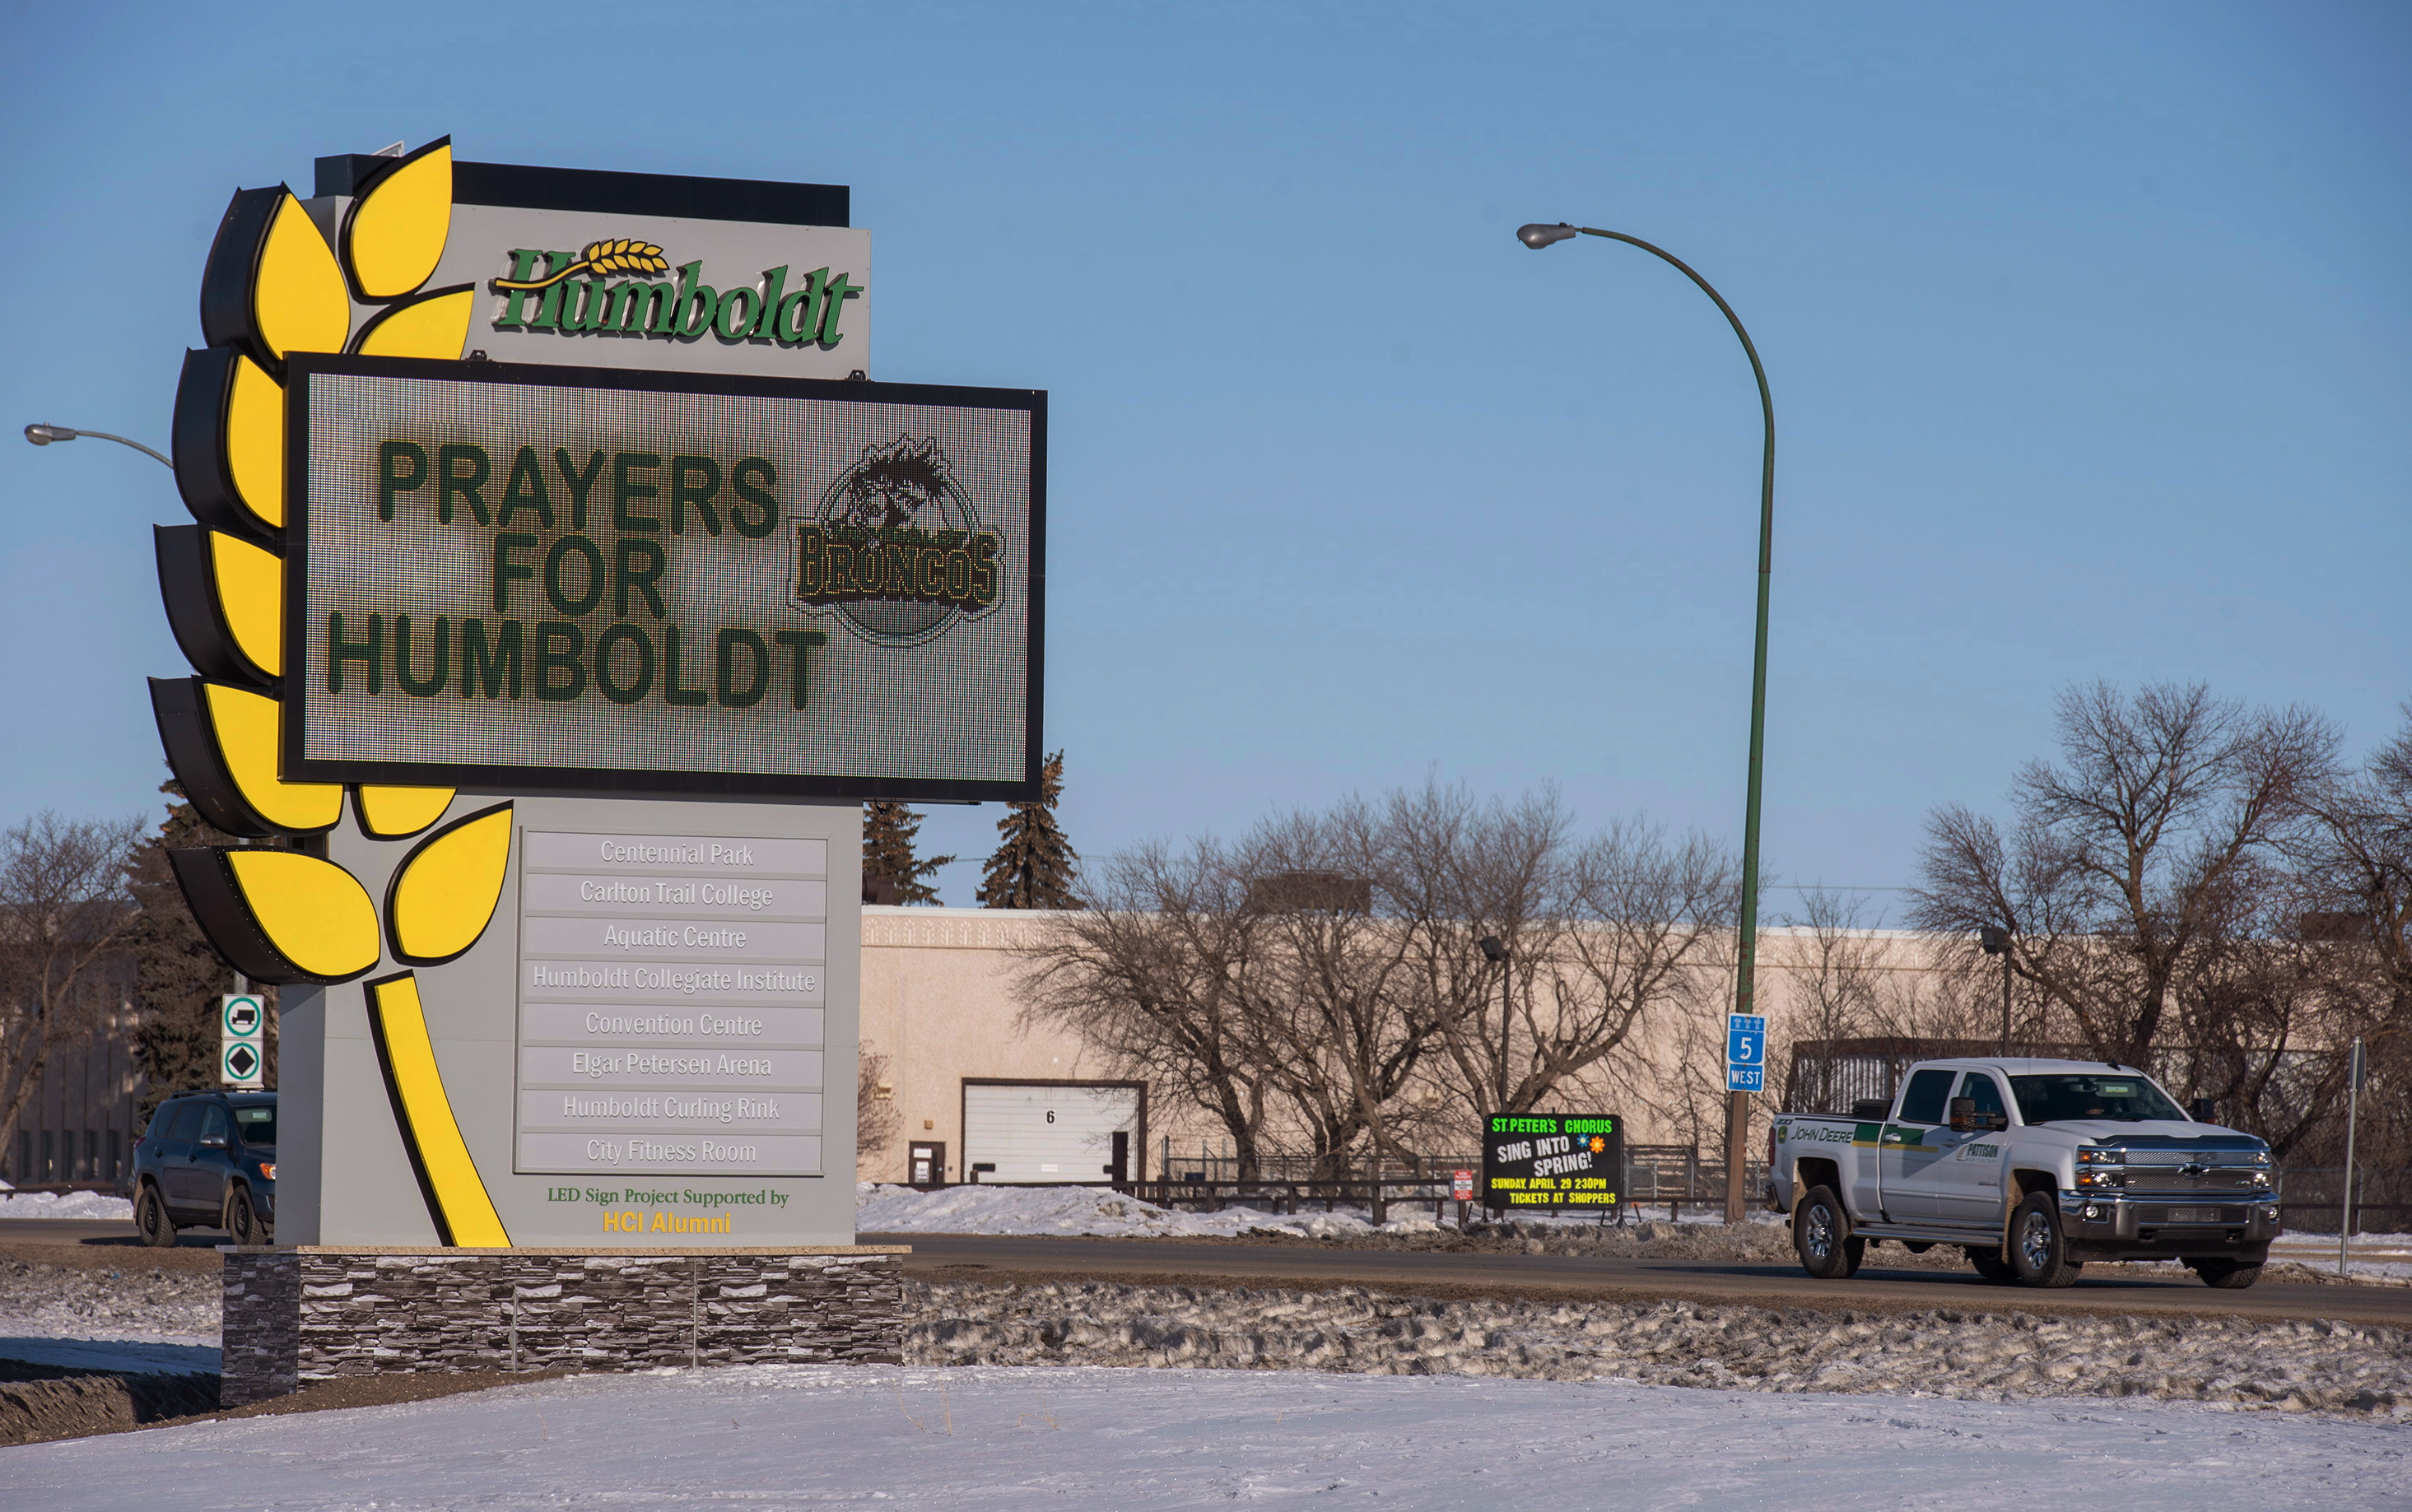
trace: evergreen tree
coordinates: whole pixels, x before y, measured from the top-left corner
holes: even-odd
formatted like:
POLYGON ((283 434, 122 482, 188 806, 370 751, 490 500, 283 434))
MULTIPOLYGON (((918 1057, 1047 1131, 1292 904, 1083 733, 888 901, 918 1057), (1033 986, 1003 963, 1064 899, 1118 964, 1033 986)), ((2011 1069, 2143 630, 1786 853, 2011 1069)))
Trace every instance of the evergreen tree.
POLYGON ((977 899, 983 907, 1026 909, 1080 909, 1086 905, 1071 891, 1079 858, 1057 824, 1055 810, 1061 796, 1064 751, 1051 755, 1042 768, 1041 794, 1036 801, 1012 803, 996 826, 1003 839, 989 861, 977 899))
POLYGON ((863 841, 863 873, 866 884, 884 881, 893 886, 896 903, 907 904, 935 904, 939 902, 937 891, 923 879, 958 859, 951 855, 917 860, 914 843, 923 817, 904 804, 874 801, 866 804, 863 841))
MULTIPOLYGON (((167 1096, 179 1091, 216 1086, 219 1079, 219 995, 234 991, 235 974, 199 931, 173 875, 167 854, 170 849, 244 844, 207 824, 170 780, 160 787, 172 802, 159 833, 138 848, 125 873, 139 912, 125 940, 134 961, 137 1019, 133 1033, 132 1055, 145 1083, 138 1107, 138 1125, 167 1096)), ((269 1009, 264 1046, 268 1086, 276 1085, 277 995, 275 988, 253 984, 269 1009)))

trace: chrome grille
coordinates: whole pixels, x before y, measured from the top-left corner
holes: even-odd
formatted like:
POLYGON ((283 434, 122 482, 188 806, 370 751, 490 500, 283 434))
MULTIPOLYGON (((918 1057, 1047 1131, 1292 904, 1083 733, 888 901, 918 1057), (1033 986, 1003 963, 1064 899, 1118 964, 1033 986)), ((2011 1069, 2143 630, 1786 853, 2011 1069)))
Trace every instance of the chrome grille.
POLYGON ((2126 1160, 2126 1188, 2130 1194, 2167 1194, 2171 1195, 2217 1194, 2230 1197, 2243 1193, 2258 1194, 2270 1190, 2257 1182, 2257 1177, 2269 1169, 2257 1164, 2226 1164, 2204 1158, 2209 1152, 2154 1151, 2130 1151, 2126 1160))

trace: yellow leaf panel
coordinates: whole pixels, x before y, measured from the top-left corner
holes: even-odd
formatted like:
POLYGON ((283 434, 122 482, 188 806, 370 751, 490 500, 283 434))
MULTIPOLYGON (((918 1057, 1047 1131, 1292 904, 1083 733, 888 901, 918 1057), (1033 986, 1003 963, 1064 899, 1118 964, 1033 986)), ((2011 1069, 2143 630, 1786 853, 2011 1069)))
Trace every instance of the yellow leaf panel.
POLYGON ((351 210, 345 249, 360 290, 371 300, 390 300, 416 291, 434 272, 446 245, 452 198, 452 155, 448 143, 411 158, 378 181, 351 210))
POLYGON ((331 247, 297 199, 288 191, 283 198, 261 249, 253 289, 255 322, 263 341, 278 359, 292 351, 341 352, 348 334, 351 310, 348 291, 331 247))
POLYGON ((204 684, 209 716, 220 756, 242 798, 262 818, 277 829, 310 833, 331 828, 340 818, 343 790, 340 784, 287 783, 278 776, 282 708, 278 700, 219 683, 204 684))
POLYGON ((464 355, 477 294, 474 288, 463 288, 456 291, 433 295, 386 312, 364 330, 358 349, 363 355, 428 358, 457 360, 464 355))
POLYGON ((500 898, 509 849, 512 810, 507 802, 475 814, 443 829, 417 846, 398 870, 388 901, 388 924, 396 958, 413 964, 436 964, 455 958, 472 947, 493 917, 500 898))
POLYGON ((237 356, 226 425, 226 457, 233 483, 243 504, 263 521, 281 530, 285 522, 285 393, 281 385, 255 362, 237 356))
POLYGON ((414 834, 440 819, 455 795, 456 789, 366 785, 354 787, 355 807, 362 831, 374 839, 399 839, 414 834))
POLYGON ((216 593, 221 610, 239 650, 260 670, 272 677, 282 676, 282 562, 277 556, 231 536, 213 532, 209 542, 216 593))
POLYGON ((272 947, 305 972, 322 979, 340 980, 372 969, 380 959, 376 910, 365 888, 344 869, 328 861, 292 852, 263 849, 237 849, 224 853, 246 907, 272 947))
POLYGON ((368 984, 374 1035, 406 1146, 432 1206, 440 1241, 449 1247, 507 1248, 511 1241, 460 1132, 433 1048, 416 979, 406 974, 368 984))

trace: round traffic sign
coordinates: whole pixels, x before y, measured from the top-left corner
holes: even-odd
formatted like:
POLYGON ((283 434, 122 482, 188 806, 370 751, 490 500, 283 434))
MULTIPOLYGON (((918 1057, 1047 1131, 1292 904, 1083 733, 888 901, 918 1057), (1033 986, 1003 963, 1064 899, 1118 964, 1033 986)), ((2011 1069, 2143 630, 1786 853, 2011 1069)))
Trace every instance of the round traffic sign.
POLYGON ((246 1043, 237 1043, 227 1048, 222 1058, 225 1079, 230 1082, 248 1082, 257 1079, 261 1069, 261 1058, 257 1049, 246 1043))
POLYGON ((223 1019, 225 1034, 236 1037, 253 1037, 259 1033, 264 1016, 264 1004, 259 997, 247 995, 231 995, 223 999, 223 1019))

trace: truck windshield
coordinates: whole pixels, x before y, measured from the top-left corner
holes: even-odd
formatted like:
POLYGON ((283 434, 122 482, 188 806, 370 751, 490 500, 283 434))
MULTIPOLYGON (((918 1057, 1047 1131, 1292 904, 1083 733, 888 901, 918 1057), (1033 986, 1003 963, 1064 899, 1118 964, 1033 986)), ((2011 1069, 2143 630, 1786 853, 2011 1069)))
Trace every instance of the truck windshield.
POLYGON ((2136 1075, 2051 1074, 2011 1077, 2013 1091, 2023 1122, 2032 1124, 2059 1121, 2097 1120, 2123 1122, 2159 1120, 2184 1122, 2185 1116, 2150 1080, 2136 1075))

